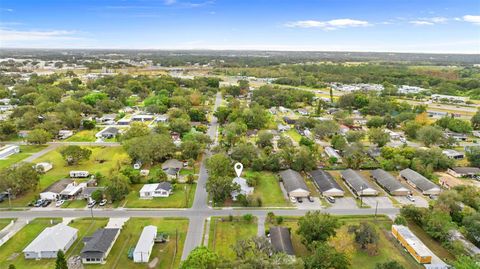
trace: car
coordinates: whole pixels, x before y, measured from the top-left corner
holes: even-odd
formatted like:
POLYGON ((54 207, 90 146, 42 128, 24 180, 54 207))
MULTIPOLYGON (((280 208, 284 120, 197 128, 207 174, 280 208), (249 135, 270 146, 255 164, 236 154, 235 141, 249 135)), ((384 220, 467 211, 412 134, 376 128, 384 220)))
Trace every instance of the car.
POLYGON ((3 202, 3 201, 8 199, 8 193, 6 192, 2 192, 4 193, 0 193, 0 203, 3 202))
POLYGON ((415 197, 414 199, 413 195, 409 194, 405 197, 410 201, 413 202, 415 202, 415 197))
POLYGON ((65 202, 65 200, 61 199, 62 200, 57 200, 55 204, 56 207, 58 207, 62 206, 65 202))
POLYGON ((46 207, 50 205, 51 203, 51 201, 49 200, 44 200, 41 206, 44 207, 46 207))
POLYGON ((293 203, 296 203, 297 201, 295 197, 290 197, 290 201, 293 203))
POLYGON ((335 198, 330 196, 327 196, 325 197, 327 201, 331 203, 335 203, 335 198))
POLYGON ((105 206, 107 202, 107 199, 104 199, 100 201, 99 206, 105 206))
POLYGON ((313 197, 309 196, 307 198, 310 202, 314 202, 314 201, 313 197))
POLYGON ((94 199, 93 201, 89 202, 87 206, 89 207, 87 208, 93 208, 95 206, 96 202, 94 199))
POLYGON ((33 205, 35 207, 41 207, 43 205, 44 201, 43 199, 40 199, 36 201, 33 205))
POLYGON ((300 197, 295 198, 297 199, 298 203, 303 203, 303 199, 300 197))
POLYGON ((429 194, 429 198, 433 200, 437 200, 438 198, 438 196, 436 195, 431 194, 430 196, 429 194))

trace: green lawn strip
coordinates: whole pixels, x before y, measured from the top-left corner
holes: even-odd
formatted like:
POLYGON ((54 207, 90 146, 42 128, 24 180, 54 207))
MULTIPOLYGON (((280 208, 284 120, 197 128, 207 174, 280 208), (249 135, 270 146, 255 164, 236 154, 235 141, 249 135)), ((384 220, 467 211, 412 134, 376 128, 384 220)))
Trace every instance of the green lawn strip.
POLYGON ((52 225, 50 220, 54 220, 54 224, 61 222, 61 219, 52 219, 40 218, 33 220, 19 231, 2 246, 0 248, 0 268, 7 268, 9 264, 13 264, 20 269, 28 268, 43 269, 49 269, 54 267, 55 261, 54 259, 26 260, 22 252, 25 247, 29 244, 46 228, 52 225))
POLYGON ((14 154, 5 159, 1 159, 0 162, 0 169, 6 168, 12 165, 25 159, 33 154, 42 150, 48 146, 45 145, 20 145, 20 152, 16 154, 14 154))
POLYGON ((6 227, 6 226, 10 224, 12 220, 15 220, 13 219, 0 219, 0 231, 6 227))
POLYGON ((234 220, 230 222, 227 217, 219 218, 221 217, 212 217, 210 226, 209 241, 209 248, 213 250, 223 257, 230 259, 235 258, 235 254, 231 247, 239 240, 246 239, 256 236, 257 232, 257 224, 255 220, 250 223, 245 222, 241 217, 234 218, 234 220), (226 221, 222 221, 223 218, 226 221))
POLYGON ((143 186, 143 184, 138 184, 132 185, 132 191, 127 195, 126 199, 126 203, 125 207, 132 208, 180 208, 191 207, 193 203, 196 188, 196 184, 185 184, 177 183, 175 188, 172 194, 168 197, 161 197, 150 199, 140 199, 139 191, 143 186))
POLYGON ((290 202, 286 201, 280 187, 277 177, 274 173, 268 172, 259 172, 245 171, 245 178, 254 177, 255 175, 259 175, 259 179, 254 187, 254 191, 253 195, 254 199, 259 196, 262 200, 262 207, 279 207, 290 206, 290 202))
POLYGON ((95 136, 96 133, 100 131, 100 129, 96 129, 98 128, 91 130, 83 130, 76 133, 72 136, 66 139, 65 141, 72 142, 94 142, 98 139, 95 136))
POLYGON ((153 225, 157 227, 157 232, 167 233, 170 237, 169 242, 165 243, 157 243, 153 246, 150 262, 156 257, 160 260, 155 268, 162 269, 170 269, 173 261, 173 268, 178 268, 180 261, 186 235, 188 228, 188 220, 181 218, 131 218, 124 226, 107 259, 107 263, 103 265, 86 265, 85 268, 136 268, 141 269, 146 268, 145 263, 135 263, 128 258, 128 250, 136 245, 139 238, 144 227, 149 225, 153 225), (178 232, 178 240, 175 239, 176 229, 178 232), (176 244, 178 248, 174 256, 176 244))
POLYGON ((60 207, 65 208, 85 208, 87 206, 87 202, 86 199, 83 199, 79 200, 75 199, 76 200, 69 200, 65 201, 65 203, 60 207))

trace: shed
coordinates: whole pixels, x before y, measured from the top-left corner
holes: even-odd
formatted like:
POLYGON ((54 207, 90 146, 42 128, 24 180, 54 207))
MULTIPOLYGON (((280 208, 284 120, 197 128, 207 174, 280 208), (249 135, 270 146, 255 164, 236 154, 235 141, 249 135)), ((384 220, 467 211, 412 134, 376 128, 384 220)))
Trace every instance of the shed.
POLYGON ((383 188, 388 191, 391 195, 404 196, 408 195, 410 192, 410 190, 402 185, 398 180, 389 173, 384 170, 380 169, 376 169, 376 170, 371 171, 371 175, 374 180, 383 188))
POLYGON ((304 181, 303 177, 297 172, 291 169, 286 170, 282 171, 279 174, 283 182, 283 184, 289 196, 297 198, 302 197, 308 197, 310 194, 310 192, 304 181))
POLYGON ((292 243, 289 229, 287 227, 277 226, 274 226, 270 227, 270 239, 273 247, 276 252, 283 252, 288 255, 295 255, 294 252, 293 245, 292 243))
POLYGON ((157 234, 157 227, 152 225, 151 225, 144 227, 136 246, 133 253, 133 259, 135 263, 147 263, 149 260, 151 253, 157 234))
POLYGON ((374 196, 378 195, 378 191, 376 190, 368 183, 364 177, 357 172, 351 169, 348 169, 341 172, 342 177, 353 192, 358 196, 374 196))
POLYGON ((70 248, 77 238, 78 229, 73 228, 68 226, 62 223, 57 224, 57 225, 44 229, 23 251, 25 259, 35 259, 52 258, 52 259, 57 257, 57 253, 60 249, 65 253, 70 248))
POLYGON ((319 169, 307 173, 312 179, 314 183, 319 190, 322 195, 325 196, 329 196, 342 197, 344 196, 344 192, 340 185, 337 182, 332 176, 331 174, 323 170, 319 169))
POLYGON ((425 195, 438 195, 441 191, 440 187, 435 184, 417 172, 409 168, 407 168, 401 171, 400 172, 400 176, 406 180, 408 184, 418 189, 425 195))

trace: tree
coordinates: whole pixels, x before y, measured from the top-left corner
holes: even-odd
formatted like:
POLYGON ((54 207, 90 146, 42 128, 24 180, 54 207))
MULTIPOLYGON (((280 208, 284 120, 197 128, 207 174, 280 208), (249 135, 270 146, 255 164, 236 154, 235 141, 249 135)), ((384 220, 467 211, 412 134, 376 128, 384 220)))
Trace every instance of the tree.
POLYGON ((379 236, 377 231, 376 231, 374 226, 370 223, 366 222, 361 222, 360 225, 350 227, 350 229, 354 234, 356 243, 359 244, 362 249, 367 249, 368 244, 377 244, 379 240, 379 236))
POLYGON ((302 146, 297 150, 296 151, 294 157, 294 159, 291 165, 291 168, 297 171, 310 171, 316 168, 317 159, 311 150, 308 147, 302 146))
POLYGON ((132 138, 146 136, 150 134, 151 132, 150 128, 144 123, 142 122, 132 122, 129 129, 123 133, 121 137, 123 141, 124 140, 128 140, 132 138))
POLYGON ((478 147, 470 147, 466 152, 466 156, 471 166, 478 167, 480 167, 480 147, 476 146, 478 147))
POLYGON ((367 125, 368 128, 379 128, 383 126, 385 124, 384 119, 383 117, 378 116, 374 116, 368 120, 366 125, 367 125))
POLYGON ((257 149, 253 144, 249 143, 243 143, 235 146, 232 150, 231 154, 231 158, 235 161, 241 162, 244 166, 250 166, 252 162, 257 156, 257 149))
POLYGON ((471 124, 474 130, 475 129, 480 129, 480 110, 478 110, 471 119, 471 124))
POLYGON ((11 194, 14 196, 21 194, 29 190, 34 190, 37 186, 39 182, 40 176, 37 170, 31 166, 33 164, 24 163, 20 163, 20 164, 6 168, 2 169, 0 172, 0 189, 3 190, 11 189, 11 194))
POLYGON ((103 198, 103 191, 99 189, 98 189, 93 192, 92 192, 91 196, 92 200, 97 201, 95 202, 100 202, 103 198))
POLYGON ((192 140, 190 140, 183 142, 181 145, 182 155, 184 159, 197 159, 198 155, 202 152, 202 145, 192 140))
POLYGON ((323 242, 327 241, 329 237, 336 235, 336 229, 340 227, 340 223, 337 218, 325 213, 321 213, 318 211, 308 211, 307 214, 299 219, 297 232, 302 238, 304 244, 311 247, 313 243, 318 242, 323 242))
POLYGON ((338 150, 342 151, 346 148, 347 144, 347 142, 343 136, 341 135, 334 135, 331 140, 331 143, 332 147, 338 150))
POLYGON ((272 133, 268 131, 263 130, 259 132, 258 133, 256 144, 258 147, 263 148, 268 146, 272 146, 273 133, 272 135, 272 133))
POLYGON ((57 253, 57 256, 55 264, 55 269, 68 269, 67 262, 63 251, 61 250, 60 249, 57 253))
POLYGON ((94 121, 88 120, 83 120, 82 123, 83 128, 87 130, 93 130, 95 128, 96 124, 94 121))
POLYGON ((323 138, 327 137, 339 132, 340 131, 340 127, 338 123, 332 120, 324 120, 326 121, 321 121, 320 123, 315 125, 313 131, 318 137, 323 138))
POLYGON ((383 128, 371 128, 368 132, 369 141, 375 144, 379 147, 382 147, 387 144, 390 140, 390 136, 388 133, 387 134, 383 128))
POLYGON ((210 176, 207 182, 206 187, 207 191, 212 199, 216 203, 223 203, 226 199, 230 198, 231 192, 240 190, 238 184, 233 184, 231 177, 227 176, 210 176))
POLYGON ((190 269, 194 268, 203 269, 216 269, 220 261, 220 257, 214 252, 203 246, 199 246, 201 247, 197 247, 191 251, 186 260, 181 263, 180 268, 183 269, 190 269))
POLYGON ((52 135, 48 132, 42 129, 35 129, 30 132, 29 132, 26 141, 33 144, 44 144, 51 140, 52 139, 52 135))
POLYGON ((129 185, 128 178, 122 174, 116 174, 107 182, 106 187, 106 191, 105 191, 107 195, 110 199, 113 202, 122 200, 129 192, 129 185))
POLYGON ((80 161, 84 160, 88 160, 91 155, 92 151, 90 149, 79 147, 81 146, 74 145, 70 145, 65 147, 60 150, 60 153, 65 161, 67 162, 67 165, 75 165, 79 163, 80 161))
POLYGON ((455 269, 471 269, 478 268, 479 264, 479 262, 475 260, 476 259, 465 255, 461 255, 453 264, 455 269))
POLYGON ((166 134, 149 134, 151 135, 140 137, 136 137, 128 140, 123 143, 124 148, 133 161, 140 161, 144 163, 148 163, 159 162, 165 160, 169 156, 173 154, 176 148, 170 136, 166 134))
POLYGON ((478 246, 480 245, 480 213, 475 213, 475 214, 468 216, 464 218, 462 223, 465 228, 467 234, 467 238, 473 243, 478 246))
POLYGON ((365 136, 365 132, 363 131, 348 131, 345 136, 348 142, 358 142, 362 140, 365 136))
POLYGON ((409 120, 411 121, 406 121, 403 125, 403 129, 407 137, 414 139, 417 138, 417 134, 418 130, 423 126, 413 120, 409 120))
POLYGON ((398 225, 402 225, 406 226, 407 224, 407 220, 402 216, 400 215, 396 217, 394 221, 394 224, 398 225))
POLYGON ((225 154, 219 153, 211 156, 207 161, 206 165, 210 176, 228 176, 232 175, 233 171, 231 162, 229 158, 225 154))
POLYGON ((419 129, 417 133, 417 137, 424 145, 428 147, 431 145, 439 144, 443 138, 443 131, 442 131, 435 127, 431 126, 424 126, 419 129))
POLYGON ((0 141, 10 139, 16 136, 18 132, 17 129, 17 127, 15 123, 10 121, 0 121, 0 141))
POLYGON ((16 269, 16 266, 14 264, 10 264, 8 267, 8 269, 16 269))
POLYGON ((355 254, 356 250, 354 242, 354 235, 348 231, 347 227, 342 227, 337 231, 336 235, 328 240, 328 244, 339 252, 343 253, 346 257, 350 259, 355 254))
POLYGON ((170 121, 170 129, 173 131, 178 133, 182 135, 190 131, 191 129, 190 121, 188 119, 182 118, 175 118, 170 121))
POLYGON ((350 263, 347 257, 342 253, 336 251, 335 249, 324 243, 317 243, 314 248, 312 255, 305 257, 305 269, 318 269, 322 268, 329 269, 347 269, 350 267, 350 263))
POLYGON ((375 266, 375 269, 404 269, 404 267, 398 262, 394 260, 392 260, 390 261, 381 263, 377 263, 375 266))

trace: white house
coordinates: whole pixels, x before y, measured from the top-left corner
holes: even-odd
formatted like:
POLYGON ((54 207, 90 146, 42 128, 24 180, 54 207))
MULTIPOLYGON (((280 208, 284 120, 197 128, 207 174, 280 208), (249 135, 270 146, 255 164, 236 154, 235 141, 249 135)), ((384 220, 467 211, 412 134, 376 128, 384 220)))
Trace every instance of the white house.
POLYGON ((58 133, 58 138, 64 140, 62 139, 66 139, 72 136, 73 136, 73 131, 69 130, 60 130, 58 133))
POLYGON ((43 172, 46 172, 51 170, 52 168, 53 170, 53 165, 52 163, 44 162, 40 162, 42 163, 37 163, 35 166, 36 169, 39 170, 37 169, 42 169, 43 172))
POLYGON ((144 227, 133 253, 133 259, 135 263, 148 263, 155 240, 155 239, 157 235, 157 227, 152 225, 151 225, 144 227))
POLYGON ((254 189, 253 187, 248 186, 247 181, 245 178, 240 177, 236 177, 231 181, 234 183, 239 185, 240 187, 240 191, 235 191, 231 193, 232 198, 234 201, 236 200, 238 195, 241 194, 247 196, 253 193, 254 189))
POLYGON ((85 178, 89 176, 90 175, 88 171, 70 171, 69 175, 70 175, 71 178, 85 178))
POLYGON ((52 259, 57 257, 57 251, 62 250, 65 254, 68 250, 76 240, 78 231, 77 229, 70 227, 62 223, 60 223, 54 226, 49 227, 42 231, 23 251, 25 259, 33 259, 52 258, 52 259))
POLYGON ((3 147, 0 147, 0 159, 3 159, 8 157, 14 154, 16 154, 20 152, 20 147, 17 145, 7 145, 3 147))
POLYGON ((142 199, 150 199, 156 197, 168 197, 172 192, 173 188, 170 182, 165 182, 164 180, 164 182, 149 184, 145 184, 139 192, 141 200, 142 199))

